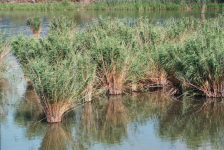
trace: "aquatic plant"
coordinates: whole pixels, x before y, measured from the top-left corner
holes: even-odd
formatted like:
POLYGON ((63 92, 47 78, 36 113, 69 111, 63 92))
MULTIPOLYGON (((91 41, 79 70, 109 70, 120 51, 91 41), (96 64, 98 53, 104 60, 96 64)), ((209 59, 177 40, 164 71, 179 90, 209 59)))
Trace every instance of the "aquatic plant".
POLYGON ((3 77, 4 78, 5 71, 7 70, 7 66, 5 60, 8 55, 10 51, 9 43, 6 41, 6 33, 2 33, 4 34, 0 34, 0 81, 3 77))
POLYGON ((39 36, 41 29, 41 19, 38 17, 34 17, 32 18, 28 18, 26 22, 27 25, 29 26, 33 33, 36 37, 40 37, 39 36))
MULTIPOLYGON (((51 27, 47 38, 40 39, 36 40, 33 38, 29 38, 21 36, 16 39, 12 41, 13 52, 17 57, 22 66, 25 74, 29 78, 33 85, 39 97, 39 101, 45 113, 48 122, 51 123, 60 122, 62 117, 64 113, 78 105, 80 101, 79 97, 88 82, 89 78, 88 76, 83 82, 77 82, 77 74, 76 69, 77 59, 73 56, 75 56, 74 45, 72 41, 73 36, 70 32, 71 28, 75 28, 76 25, 69 26, 66 24, 70 21, 66 21, 52 31, 51 27), (60 32, 62 27, 64 32, 60 32)), ((64 20, 64 18, 59 18, 58 21, 59 24, 61 19, 64 20)))
POLYGON ((127 89, 127 85, 132 82, 132 79, 137 78, 142 75, 146 69, 139 63, 145 60, 140 60, 140 56, 143 56, 144 50, 141 44, 140 37, 136 37, 138 26, 132 27, 131 24, 132 24, 131 20, 126 20, 122 21, 116 18, 117 19, 108 18, 104 19, 100 18, 99 20, 95 20, 93 25, 88 26, 87 30, 82 31, 78 36, 83 42, 82 48, 85 49, 87 54, 91 59, 90 61, 96 65, 96 77, 100 82, 101 87, 105 88, 108 94, 115 95, 121 94, 127 89))
POLYGON ((223 52, 223 21, 223 17, 221 16, 218 18, 209 20, 204 22, 201 27, 199 31, 195 33, 195 35, 190 37, 186 39, 184 43, 180 43, 176 44, 171 43, 163 45, 157 47, 158 61, 164 69, 168 72, 176 75, 182 82, 191 86, 203 92, 208 97, 223 97, 223 52))

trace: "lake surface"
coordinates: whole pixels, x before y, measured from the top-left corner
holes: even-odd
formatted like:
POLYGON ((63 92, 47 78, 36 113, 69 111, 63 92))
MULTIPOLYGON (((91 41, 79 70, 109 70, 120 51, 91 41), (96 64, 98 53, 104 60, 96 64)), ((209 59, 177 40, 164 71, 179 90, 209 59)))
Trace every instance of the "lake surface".
MULTIPOLYGON (((86 149, 114 149, 121 150, 125 149, 142 150, 146 150, 150 149, 154 150, 168 150, 173 149, 177 150, 194 149, 206 150, 213 149, 224 149, 224 112, 223 114, 224 105, 223 100, 183 98, 180 102, 159 92, 145 93, 135 93, 119 96, 102 97, 96 98, 94 103, 77 106, 77 108, 65 115, 61 124, 47 124, 42 111, 38 106, 37 99, 34 91, 25 88, 27 87, 23 73, 15 57, 11 55, 7 58, 8 65, 12 67, 6 74, 7 79, 0 82, 0 150, 22 150, 39 149, 43 150, 86 149)), ((197 18, 201 18, 200 11, 152 11, 148 12, 130 11, 89 11, 85 12, 77 11, 60 12, 12 11, 0 11, 0 27, 2 31, 6 29, 9 30, 8 37, 12 37, 22 33, 28 35, 32 35, 31 31, 26 25, 26 18, 33 16, 40 16, 43 20, 41 36, 47 36, 47 28, 50 19, 56 16, 63 15, 67 16, 81 25, 87 23, 91 23, 91 19, 96 19, 100 16, 104 17, 109 16, 123 18, 131 18, 146 17, 156 22, 171 18, 177 18, 193 16, 197 18)), ((217 17, 221 10, 208 10, 205 15, 206 19, 217 17)))
MULTIPOLYGON (((78 24, 82 24, 89 23, 93 20, 91 19, 96 19, 100 17, 107 17, 105 16, 124 18, 133 18, 133 19, 141 17, 146 17, 151 20, 155 22, 160 22, 166 19, 175 18, 189 17, 202 18, 200 10, 184 11, 129 11, 4 11, 0 10, 0 28, 2 31, 6 30, 10 33, 7 35, 11 36, 21 34, 32 35, 30 28, 26 25, 26 21, 29 17, 38 16, 43 19, 42 28, 40 34, 42 37, 47 35, 47 28, 49 24, 50 19, 54 17, 63 16, 61 15, 66 16, 73 20, 78 24)), ((219 16, 217 15, 222 13, 222 10, 210 10, 205 12, 205 17, 207 19, 216 17, 219 16)))

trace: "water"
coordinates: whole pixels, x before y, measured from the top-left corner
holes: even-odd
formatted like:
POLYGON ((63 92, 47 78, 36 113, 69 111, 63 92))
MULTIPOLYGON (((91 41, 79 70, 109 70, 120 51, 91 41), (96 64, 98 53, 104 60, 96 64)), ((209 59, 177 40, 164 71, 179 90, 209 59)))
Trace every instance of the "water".
MULTIPOLYGON (((4 11, 0 10, 0 28, 2 31, 6 30, 10 33, 8 35, 12 37, 14 36, 22 33, 28 35, 32 35, 32 33, 30 29, 26 24, 26 20, 30 17, 34 16, 38 16, 43 19, 42 27, 41 29, 40 36, 43 36, 42 37, 47 35, 47 28, 49 24, 50 19, 54 17, 62 16, 63 15, 68 17, 73 20, 78 24, 84 24, 92 21, 92 19, 96 19, 100 17, 100 16, 104 17, 108 16, 112 17, 127 18, 133 18, 146 17, 151 20, 155 22, 159 22, 166 19, 175 18, 189 17, 202 18, 200 10, 184 11, 54 11, 4 11)), ((205 12, 205 18, 212 18, 216 17, 223 12, 221 11, 223 10, 210 10, 205 12)))
POLYGON ((9 105, 5 106, 6 110, 1 123, 1 148, 5 149, 39 149, 110 149, 117 149, 121 150, 126 149, 189 149, 223 149, 223 130, 223 112, 222 114, 223 103, 219 102, 215 103, 211 99, 207 106, 202 107, 202 103, 198 103, 195 99, 185 99, 181 102, 175 101, 157 92, 149 94, 137 94, 100 98, 100 101, 93 104, 87 104, 71 112, 65 116, 61 124, 47 124, 45 120, 38 122, 43 116, 43 112, 36 105, 35 96, 32 91, 27 91, 25 96, 29 101, 22 99, 14 105, 9 105))
MULTIPOLYGON (((150 93, 132 94, 120 96, 105 97, 101 97, 95 100, 95 103, 83 105, 67 114, 64 118, 61 124, 47 124, 42 111, 38 106, 37 99, 34 91, 30 90, 26 90, 26 82, 22 71, 15 57, 10 54, 7 59, 8 65, 12 67, 6 74, 6 79, 0 82, 0 149, 3 150, 23 149, 21 150, 38 149, 50 150, 79 149, 119 149, 117 150, 130 149, 146 150, 149 149, 174 149, 178 150, 193 149, 224 149, 224 125, 222 109, 224 104, 220 101, 214 101, 212 98, 207 100, 206 105, 202 103, 203 99, 187 99, 185 98, 181 101, 176 101, 158 92, 150 93)), ((192 16, 197 18, 201 18, 200 11, 156 11, 152 12, 126 11, 89 11, 85 12, 77 11, 64 12, 18 11, 0 11, 0 27, 2 31, 6 29, 9 30, 7 37, 12 37, 22 33, 29 36, 33 34, 26 25, 26 18, 33 16, 40 16, 43 20, 41 33, 41 37, 47 36, 47 27, 51 18, 55 16, 65 15, 74 20, 79 24, 90 23, 92 19, 96 19, 100 16, 104 17, 107 16, 123 18, 127 17, 131 18, 146 17, 155 21, 155 22, 170 18, 178 18, 192 16)), ((205 15, 206 19, 216 17, 222 10, 208 10, 205 15)))

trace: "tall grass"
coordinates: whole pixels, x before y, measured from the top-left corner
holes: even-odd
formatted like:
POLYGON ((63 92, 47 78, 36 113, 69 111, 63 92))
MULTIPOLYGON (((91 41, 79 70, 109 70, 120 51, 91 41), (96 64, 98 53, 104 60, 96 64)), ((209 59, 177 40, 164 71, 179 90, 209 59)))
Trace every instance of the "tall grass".
POLYGON ((126 25, 128 22, 122 22, 117 19, 111 20, 110 18, 106 19, 100 18, 95 24, 88 27, 88 30, 84 31, 81 35, 84 40, 83 48, 87 51, 88 55, 91 59, 91 60, 96 66, 96 76, 100 81, 101 85, 105 88, 108 94, 121 94, 125 88, 123 86, 127 83, 131 82, 132 78, 136 77, 141 74, 145 70, 140 70, 141 67, 138 61, 141 61, 137 58, 143 53, 143 47, 142 49, 139 40, 135 36, 133 31, 136 30, 128 25, 126 25))
POLYGON ((169 94, 181 94, 181 87, 188 85, 201 91, 208 97, 223 97, 223 79, 222 75, 223 57, 223 15, 217 18, 203 21, 192 18, 186 18, 174 20, 169 20, 155 27, 147 19, 129 20, 123 20, 107 18, 108 19, 100 19, 87 29, 80 34, 82 37, 83 48, 92 60, 91 60, 96 66, 96 75, 98 79, 100 79, 102 86, 107 90, 109 94, 120 94, 129 87, 135 85, 135 84, 149 87, 151 86, 157 86, 170 87, 169 94))
POLYGON ((4 78, 5 71, 7 70, 7 65, 5 61, 5 60, 9 53, 10 49, 9 43, 6 41, 6 35, 5 33, 1 33, 1 30, 0 33, 0 81, 3 77, 4 78))
POLYGON ((72 39, 73 35, 71 32, 71 28, 75 28, 75 25, 69 21, 63 18, 58 19, 53 19, 48 36, 48 38, 35 40, 34 38, 29 38, 21 36, 16 39, 12 41, 13 52, 18 58, 21 64, 26 75, 32 82, 39 97, 39 100, 47 117, 47 121, 51 123, 60 122, 63 114, 70 109, 76 106, 79 99, 77 98, 82 91, 88 80, 88 78, 83 82, 77 82, 77 76, 76 68, 77 60, 78 59, 74 58, 76 51, 73 51, 73 46, 72 39))
POLYGON ((163 26, 159 26, 155 27, 151 24, 150 20, 141 18, 136 20, 128 19, 121 20, 117 18, 109 18, 103 19, 101 18, 92 22, 95 22, 83 30, 76 34, 75 40, 77 45, 78 51, 82 51, 81 56, 89 57, 90 62, 95 65, 95 72, 97 87, 95 88, 104 88, 108 94, 116 95, 122 93, 128 89, 136 91, 140 88, 144 88, 144 84, 155 84, 151 86, 177 86, 179 83, 172 84, 168 81, 166 72, 164 72, 158 64, 152 57, 153 50, 156 45, 160 45, 169 41, 176 43, 180 39, 184 40, 187 36, 200 27, 199 20, 189 19, 176 20, 176 22, 171 20, 164 22, 163 26))
POLYGON ((143 18, 134 20, 130 19, 123 20, 116 18, 109 18, 94 20, 91 25, 86 24, 81 31, 70 21, 64 18, 57 19, 53 19, 49 31, 48 38, 37 39, 20 36, 12 42, 13 52, 18 58, 23 68, 26 75, 32 82, 39 97, 42 106, 49 122, 60 122, 62 115, 67 111, 77 105, 80 100, 85 98, 85 101, 91 101, 92 97, 105 91, 109 94, 116 95, 124 93, 129 90, 135 91, 148 89, 156 87, 164 88, 168 94, 180 94, 185 86, 202 91, 208 97, 223 97, 223 47, 224 49, 223 15, 215 19, 205 20, 202 21, 194 18, 172 19, 164 22, 155 26, 151 24, 150 20, 143 18))
MULTIPOLYGON (((76 10, 81 9, 108 10, 140 10, 138 11, 147 10, 165 10, 182 9, 186 9, 188 10, 192 8, 193 9, 200 9, 201 7, 201 1, 193 0, 98 0, 94 1, 90 0, 85 0, 81 2, 75 4, 69 1, 65 0, 64 0, 60 2, 50 3, 52 2, 46 3, 41 3, 31 4, 25 3, 21 4, 15 3, 4 3, 0 5, 0 9, 17 10, 76 10)), ((206 2, 206 6, 208 9, 217 8, 222 8, 223 6, 222 0, 207 0, 206 2)))
POLYGON ((41 23, 42 25, 41 20, 39 17, 34 17, 32 18, 28 18, 26 23, 30 28, 35 36, 38 37, 39 37, 40 32, 41 28, 41 23))
POLYGON ((184 83, 196 88, 204 93, 208 97, 223 97, 223 52, 223 39, 224 35, 223 28, 223 17, 221 16, 215 19, 211 19, 201 23, 201 27, 199 31, 195 32, 195 35, 188 38, 183 43, 181 42, 176 44, 170 43, 165 44, 157 47, 157 55, 158 61, 161 65, 168 72, 173 73, 184 83))

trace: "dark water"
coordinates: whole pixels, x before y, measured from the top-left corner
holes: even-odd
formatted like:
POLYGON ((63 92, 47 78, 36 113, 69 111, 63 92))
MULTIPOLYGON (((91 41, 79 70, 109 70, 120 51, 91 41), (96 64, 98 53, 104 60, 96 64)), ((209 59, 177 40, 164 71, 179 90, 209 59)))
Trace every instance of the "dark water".
MULTIPOLYGON (((0 150, 28 150, 32 149, 51 150, 78 149, 124 149, 145 150, 174 149, 178 150, 193 149, 224 149, 224 113, 223 115, 224 104, 221 100, 205 99, 195 99, 185 98, 180 101, 175 100, 158 92, 152 93, 131 94, 127 95, 97 98, 93 104, 88 104, 82 105, 67 114, 64 118, 61 124, 47 124, 42 111, 39 107, 37 102, 35 93, 31 90, 26 90, 26 83, 23 74, 14 56, 10 55, 7 59, 8 65, 13 67, 6 73, 7 79, 0 82, 0 150), (206 104, 201 102, 206 100, 206 104)), ((127 17, 131 18, 146 17, 153 20, 158 21, 170 18, 178 18, 192 16, 201 18, 200 11, 163 11, 149 12, 127 11, 116 11, 112 12, 102 11, 96 11, 80 12, 76 11, 66 12, 46 12, 24 11, 0 11, 0 28, 9 30, 9 37, 15 36, 21 33, 28 35, 32 35, 31 31, 26 25, 26 18, 33 16, 40 16, 43 20, 41 36, 47 36, 47 28, 50 18, 61 15, 65 15, 74 20, 79 24, 83 24, 87 22, 91 23, 91 19, 96 19, 100 16, 104 17, 107 16, 124 18, 127 17)), ((222 10, 211 10, 206 12, 205 17, 210 18, 216 17, 222 10)))

